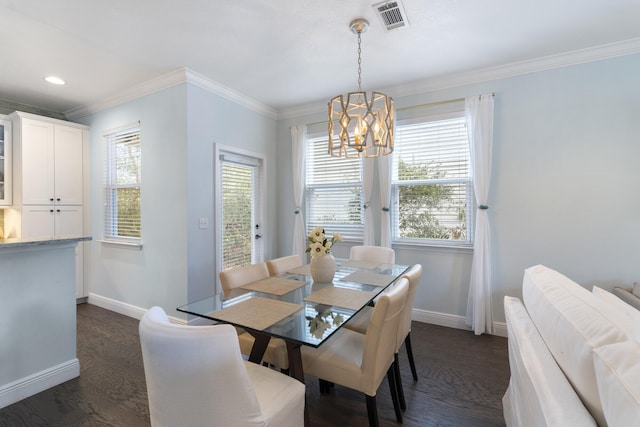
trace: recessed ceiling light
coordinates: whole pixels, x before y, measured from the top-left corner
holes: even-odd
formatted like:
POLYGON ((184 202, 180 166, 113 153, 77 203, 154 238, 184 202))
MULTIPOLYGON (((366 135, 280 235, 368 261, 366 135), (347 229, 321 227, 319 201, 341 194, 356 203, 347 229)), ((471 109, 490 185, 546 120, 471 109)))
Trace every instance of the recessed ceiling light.
POLYGON ((50 83, 53 84, 58 85, 62 85, 66 84, 66 82, 60 78, 55 76, 47 76, 49 77, 45 77, 45 80, 50 83))

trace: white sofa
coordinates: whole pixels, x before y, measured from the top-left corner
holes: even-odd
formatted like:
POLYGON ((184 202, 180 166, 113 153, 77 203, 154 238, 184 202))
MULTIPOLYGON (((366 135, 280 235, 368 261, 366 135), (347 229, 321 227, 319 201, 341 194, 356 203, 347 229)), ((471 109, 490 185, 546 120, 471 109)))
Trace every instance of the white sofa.
POLYGON ((640 282, 636 282, 633 288, 614 287, 612 290, 612 293, 630 305, 631 305, 640 311, 640 282))
POLYGON ((507 426, 568 426, 572 427, 595 426, 623 427, 640 426, 640 312, 612 294, 597 287, 591 292, 559 273, 542 265, 525 269, 522 292, 523 302, 516 298, 507 296, 503 299, 508 332, 508 345, 511 376, 508 389, 503 399, 503 408, 507 426))

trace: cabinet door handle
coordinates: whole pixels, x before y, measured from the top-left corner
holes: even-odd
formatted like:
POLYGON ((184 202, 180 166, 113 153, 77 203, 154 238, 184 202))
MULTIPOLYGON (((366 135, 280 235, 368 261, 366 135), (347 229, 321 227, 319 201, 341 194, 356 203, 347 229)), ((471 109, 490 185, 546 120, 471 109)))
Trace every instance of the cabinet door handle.
POLYGON ((62 211, 59 209, 57 209, 56 212, 58 212, 58 213, 62 211))
POLYGON ((52 213, 55 211, 52 209, 50 209, 50 212, 52 213))
POLYGON ((55 199, 59 202, 61 199, 59 198, 55 199))
POLYGON ((50 202, 51 200, 53 203, 54 199, 55 198, 50 198, 50 202))

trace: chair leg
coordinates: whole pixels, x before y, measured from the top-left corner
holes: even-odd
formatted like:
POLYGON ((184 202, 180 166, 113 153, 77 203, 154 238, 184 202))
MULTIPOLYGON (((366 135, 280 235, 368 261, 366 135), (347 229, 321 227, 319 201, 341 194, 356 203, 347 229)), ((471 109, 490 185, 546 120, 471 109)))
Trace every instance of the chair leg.
POLYGON ((394 358, 394 373, 396 382, 396 386, 399 399, 400 407, 403 411, 406 411, 406 404, 405 397, 403 389, 401 376, 400 372, 399 361, 398 353, 395 353, 394 358))
POLYGON ((410 332, 406 335, 405 342, 405 346, 407 353, 409 361, 412 374, 414 381, 418 381, 418 377, 413 356, 410 336, 410 332))
POLYGON ((387 372, 387 376, 391 394, 393 402, 394 409, 396 416, 397 421, 402 424, 402 412, 401 412, 399 400, 397 388, 397 384, 395 376, 395 372, 394 363, 389 368, 387 372))
POLYGON ((334 384, 328 381, 321 379, 319 379, 319 386, 320 394, 328 394, 330 393, 330 389, 334 387, 334 384))
POLYGON ((370 396, 365 394, 366 400, 369 423, 370 427, 378 427, 379 425, 377 413, 377 409, 376 398, 375 396, 370 396))

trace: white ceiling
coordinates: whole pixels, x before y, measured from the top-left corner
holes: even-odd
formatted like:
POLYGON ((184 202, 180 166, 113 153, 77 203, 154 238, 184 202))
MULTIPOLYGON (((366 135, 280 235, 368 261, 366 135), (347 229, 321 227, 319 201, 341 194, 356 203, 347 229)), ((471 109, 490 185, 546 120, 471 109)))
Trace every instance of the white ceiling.
POLYGON ((384 29, 372 6, 377 0, 65 0, 0 0, 0 99, 18 102, 57 112, 67 112, 99 103, 132 87, 184 67, 277 111, 323 102, 339 93, 357 89, 356 37, 347 26, 353 17, 366 17, 372 25, 362 36, 362 74, 364 90, 386 90, 391 96, 399 96, 390 89, 425 84, 454 75, 470 75, 503 66, 512 67, 569 54, 592 58, 585 51, 604 56, 640 52, 640 0, 401 0, 410 26, 390 31, 384 29), (62 87, 45 83, 42 77, 53 74, 68 82, 62 87))

